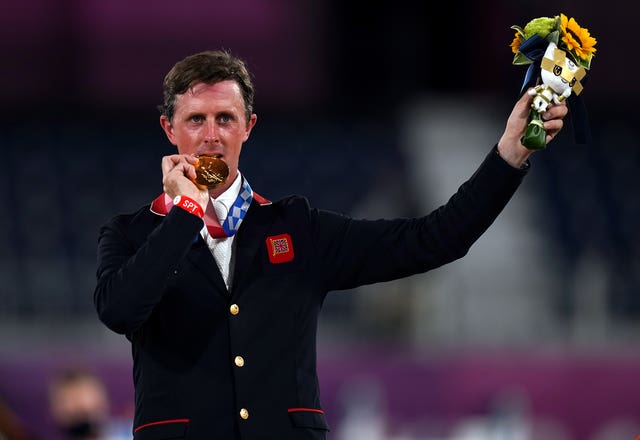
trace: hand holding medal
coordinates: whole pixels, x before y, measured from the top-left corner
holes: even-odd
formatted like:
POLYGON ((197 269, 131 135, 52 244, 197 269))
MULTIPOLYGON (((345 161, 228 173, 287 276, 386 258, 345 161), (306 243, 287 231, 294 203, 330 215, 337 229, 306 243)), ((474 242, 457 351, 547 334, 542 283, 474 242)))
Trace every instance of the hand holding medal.
MULTIPOLYGON (((511 45, 514 54, 513 64, 520 65, 529 64, 522 91, 529 87, 535 87, 528 92, 534 96, 529 117, 529 123, 521 141, 524 146, 533 150, 546 148, 546 134, 541 116, 551 104, 559 104, 572 95, 577 98, 583 88, 581 81, 585 76, 595 52, 596 39, 592 37, 587 29, 580 27, 573 17, 569 19, 564 14, 554 17, 541 17, 533 19, 523 28, 512 26, 516 33, 511 45)), ((580 120, 580 129, 587 129, 580 120)))
POLYGON ((209 190, 220 187, 226 183, 229 173, 228 165, 218 156, 206 155, 169 155, 162 158, 163 186, 163 191, 172 198, 178 195, 191 197, 206 208, 209 198, 209 190))

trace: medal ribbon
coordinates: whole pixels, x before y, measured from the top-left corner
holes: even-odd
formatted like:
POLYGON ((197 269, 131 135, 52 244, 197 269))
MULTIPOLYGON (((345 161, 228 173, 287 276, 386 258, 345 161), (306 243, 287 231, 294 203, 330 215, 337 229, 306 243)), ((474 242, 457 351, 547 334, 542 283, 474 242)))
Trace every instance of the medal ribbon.
MULTIPOLYGON (((246 178, 243 177, 243 183, 240 191, 235 201, 229 210, 226 218, 221 225, 219 221, 212 202, 208 203, 204 219, 205 224, 210 235, 214 238, 221 238, 233 236, 239 228, 254 198, 254 193, 246 178)), ((173 205, 172 200, 166 193, 163 193, 151 203, 150 210, 156 214, 161 215, 166 215, 171 209, 173 205)), ((267 200, 255 193, 256 200, 262 205, 271 203, 267 200)))
POLYGON ((234 203, 229 210, 226 218, 221 226, 219 221, 212 202, 208 204, 204 218, 205 224, 210 235, 215 238, 231 237, 237 232, 249 208, 253 199, 253 191, 247 180, 243 176, 243 183, 240 191, 234 203))

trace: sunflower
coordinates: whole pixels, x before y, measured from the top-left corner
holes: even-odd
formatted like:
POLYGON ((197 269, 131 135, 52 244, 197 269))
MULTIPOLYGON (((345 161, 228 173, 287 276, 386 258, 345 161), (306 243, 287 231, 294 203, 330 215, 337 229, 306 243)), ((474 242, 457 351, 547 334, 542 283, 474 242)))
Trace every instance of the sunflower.
POLYGON ((567 50, 573 53, 578 57, 586 61, 590 60, 593 55, 596 51, 595 46, 597 40, 590 35, 588 29, 580 27, 573 17, 568 19, 566 15, 561 14, 560 30, 562 35, 562 41, 566 46, 567 50))
POLYGON ((517 54, 521 43, 522 42, 521 37, 521 33, 517 31, 516 31, 512 42, 510 45, 511 49, 514 54, 517 54))

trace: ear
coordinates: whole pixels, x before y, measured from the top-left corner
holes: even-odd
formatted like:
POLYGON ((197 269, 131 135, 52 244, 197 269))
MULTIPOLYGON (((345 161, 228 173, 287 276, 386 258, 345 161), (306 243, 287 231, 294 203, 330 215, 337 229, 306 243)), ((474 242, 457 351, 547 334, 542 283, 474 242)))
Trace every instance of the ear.
POLYGON ((249 120, 246 125, 244 139, 243 137, 243 142, 247 140, 248 140, 249 137, 253 127, 254 127, 257 121, 257 116, 256 114, 252 114, 249 120))
POLYGON ((174 133, 173 132, 173 127, 170 120, 165 115, 161 115, 160 118, 160 124, 164 131, 167 137, 171 144, 176 145, 178 145, 177 144, 174 133))

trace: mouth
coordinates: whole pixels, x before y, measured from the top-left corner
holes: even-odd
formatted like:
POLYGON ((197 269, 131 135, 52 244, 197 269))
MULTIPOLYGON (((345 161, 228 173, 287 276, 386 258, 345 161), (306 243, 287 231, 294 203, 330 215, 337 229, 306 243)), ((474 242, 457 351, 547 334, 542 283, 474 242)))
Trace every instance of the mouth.
POLYGON ((196 158, 205 157, 213 157, 218 159, 222 159, 223 157, 224 156, 220 153, 197 153, 194 155, 196 158))

